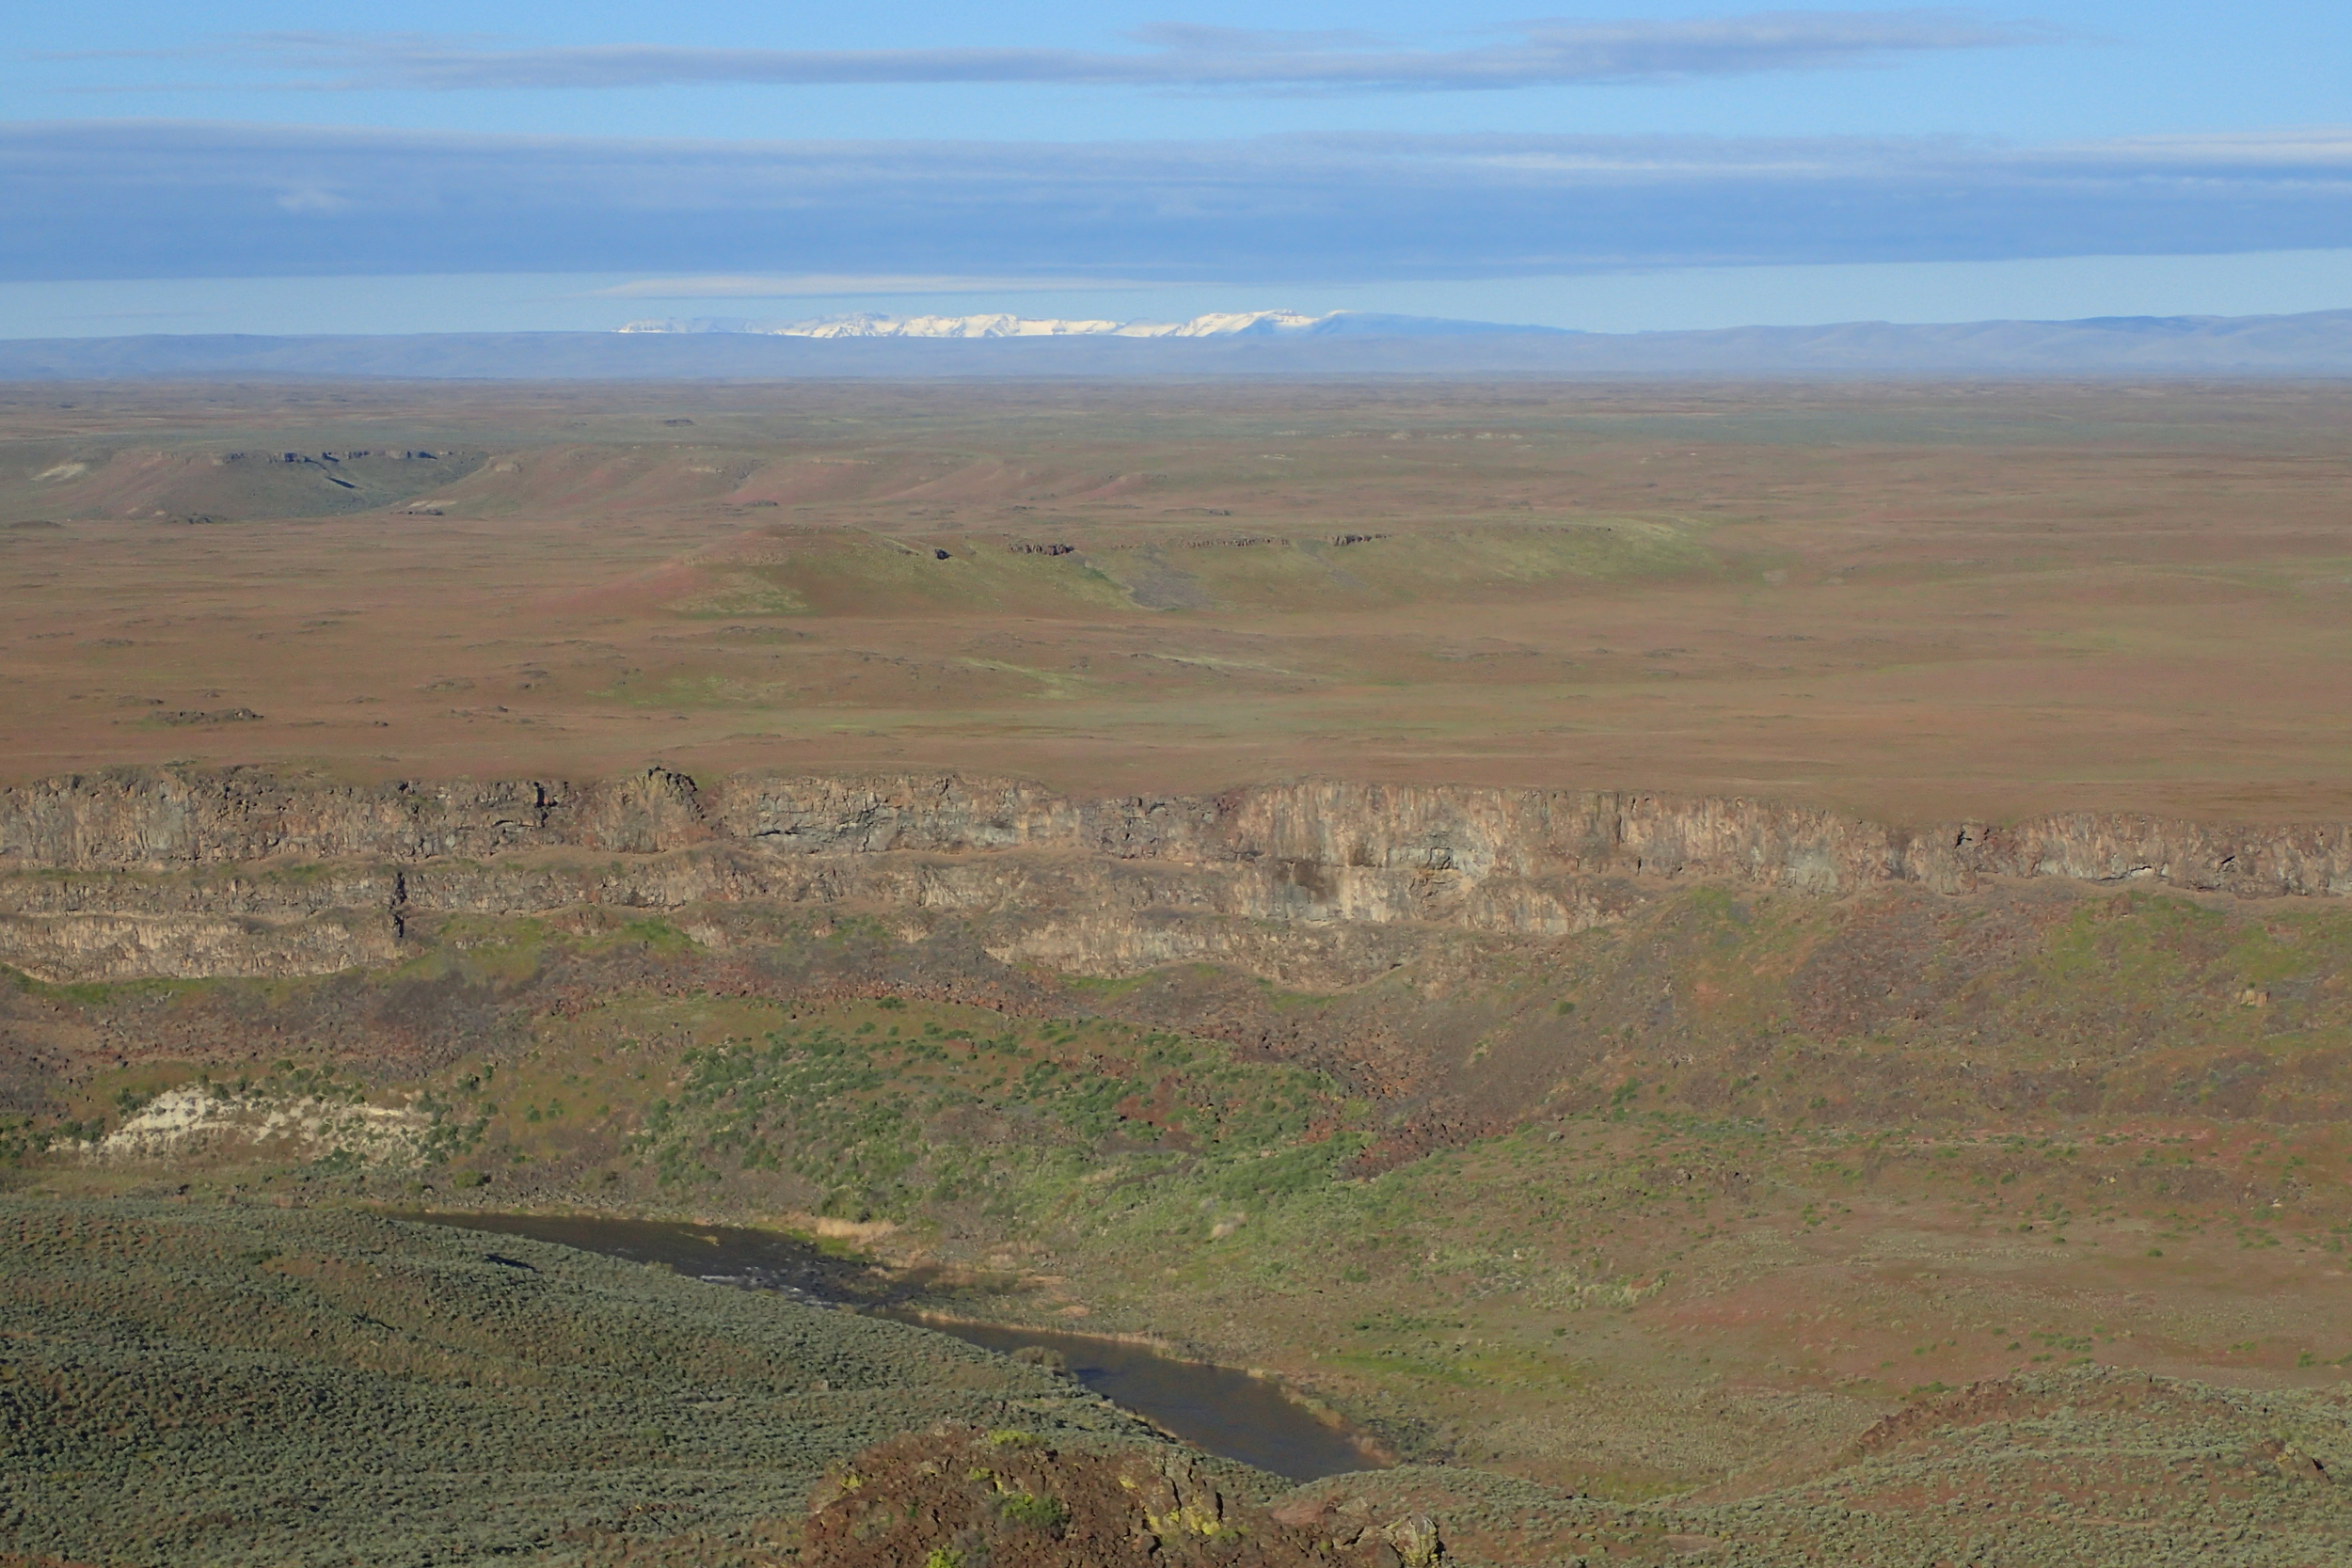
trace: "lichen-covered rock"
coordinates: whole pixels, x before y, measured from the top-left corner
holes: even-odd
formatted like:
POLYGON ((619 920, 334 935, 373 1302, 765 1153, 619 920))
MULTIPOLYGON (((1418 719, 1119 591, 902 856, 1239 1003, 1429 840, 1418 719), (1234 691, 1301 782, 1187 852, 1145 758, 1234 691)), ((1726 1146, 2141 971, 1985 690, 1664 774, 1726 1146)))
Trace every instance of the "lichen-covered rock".
POLYGON ((1422 1514, 1379 1526, 1335 1517, 1283 1518, 1240 1495, 1195 1457, 1178 1449, 1074 1449, 1056 1447, 1028 1433, 945 1426, 873 1446, 830 1472, 813 1493, 801 1557, 802 1568, 1121 1568, 1139 1563, 1185 1568, 1432 1568, 1445 1560, 1437 1524, 1422 1514))

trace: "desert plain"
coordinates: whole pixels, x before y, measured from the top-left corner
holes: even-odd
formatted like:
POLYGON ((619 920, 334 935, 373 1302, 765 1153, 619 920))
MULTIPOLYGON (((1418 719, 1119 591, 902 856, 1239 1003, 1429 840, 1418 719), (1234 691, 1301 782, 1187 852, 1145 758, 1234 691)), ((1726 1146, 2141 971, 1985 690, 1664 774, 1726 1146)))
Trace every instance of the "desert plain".
POLYGON ((304 764, 356 777, 615 770, 656 758, 699 768, 940 766, 1017 774, 1072 789, 1207 789, 1310 773, 1398 781, 1772 794, 1910 820, 2087 807, 2278 820, 2344 816, 2348 741, 2338 697, 2352 578, 2344 500, 2352 415, 2331 385, 1423 386, 566 387, 18 388, 0 404, 9 458, 0 492, 9 615, 11 772, 181 759, 304 764))
POLYGON ((1164 1560, 1428 1560, 1422 1514, 1462 1563, 2328 1563, 2352 1536, 2352 402, 2337 383, 1457 384, 44 385, 0 389, 0 1143, 11 1451, 0 1544, 36 1561, 254 1560, 352 1447, 271 1448, 270 1420, 157 1414, 189 1377, 244 1411, 296 1374, 409 1434, 358 1504, 321 1505, 315 1560, 885 1561, 908 1518, 963 1517, 950 1563, 1079 1562, 1125 1495, 1093 1469, 1162 1440, 1042 1374, 844 1312, 850 1339, 517 1243, 495 1259, 381 1216, 420 1210, 653 1218, 787 1229, 847 1256, 916 1313, 1123 1336, 1265 1376, 1361 1440, 1367 1471, 1305 1482, 1154 1459, 1188 1510, 1216 1479, 1235 1525, 1159 1543, 1164 1560), (554 1387, 613 1398, 611 1449, 551 1459, 535 1505, 453 1431, 545 1432, 554 1387), (692 1379, 620 1395, 606 1382, 691 1338, 692 1379), (844 1526, 861 1464, 905 1509, 844 1526), (987 1471, 987 1496, 925 1492, 987 1471))

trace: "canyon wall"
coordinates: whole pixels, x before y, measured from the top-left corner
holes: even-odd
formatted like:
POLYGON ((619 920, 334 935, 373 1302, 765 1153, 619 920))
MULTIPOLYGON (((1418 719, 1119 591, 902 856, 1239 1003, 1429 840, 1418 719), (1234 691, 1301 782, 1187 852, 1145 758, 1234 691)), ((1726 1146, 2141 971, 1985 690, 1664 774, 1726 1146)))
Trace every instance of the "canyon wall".
POLYGON ((2246 898, 2336 898, 2352 895, 2352 825, 2238 827, 2098 813, 1908 829, 1766 800, 1304 781, 1207 796, 1066 798, 1027 783, 932 774, 849 777, 745 776, 700 782, 665 769, 590 784, 507 780, 351 785, 246 769, 116 769, 0 788, 0 962, 47 981, 310 974, 398 961, 414 923, 462 915, 533 915, 585 906, 665 911, 721 906, 845 907, 975 921, 1001 958, 1113 974, 1191 958, 1245 961, 1264 973, 1286 949, 1350 974, 1398 961, 1398 941, 1420 929, 1557 937, 1619 919, 1664 885, 1692 880, 1825 899, 1903 882, 1958 896, 1988 878, 2136 884, 2246 898))

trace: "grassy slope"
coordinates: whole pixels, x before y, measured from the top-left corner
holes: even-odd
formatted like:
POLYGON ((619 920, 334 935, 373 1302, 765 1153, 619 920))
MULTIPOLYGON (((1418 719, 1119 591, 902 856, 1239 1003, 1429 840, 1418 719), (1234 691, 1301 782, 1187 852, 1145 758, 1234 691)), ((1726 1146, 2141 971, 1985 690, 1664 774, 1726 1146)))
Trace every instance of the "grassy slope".
MULTIPOLYGON (((772 1563, 789 1560, 800 1503, 815 1467, 831 1459, 836 1491, 864 1444, 944 1418, 1039 1435, 1065 1451, 1150 1441, 1060 1382, 887 1323, 791 1306, 524 1240, 404 1226, 360 1215, 207 1203, 14 1201, 6 1205, 0 1317, 11 1351, 0 1386, 0 1547, 103 1561, 469 1561, 772 1563)), ((2352 1461, 2352 1411, 2344 1398, 2167 1383, 2087 1364, 2030 1370, 1923 1402, 1828 1452, 1787 1454, 1742 1485, 1652 1504, 1579 1496, 1479 1467, 1422 1465, 1313 1483, 1276 1499, 1289 1517, 1321 1503, 1334 1520, 1434 1511, 1464 1564, 1667 1563, 1702 1547, 1751 1567, 1967 1560, 2021 1564, 2320 1563, 2347 1527, 2344 1497, 2327 1478, 2352 1461)), ((1263 1499, 1268 1485, 1221 1466, 1220 1483, 1263 1499)), ((1491 1357, 1449 1369, 1458 1381, 1506 1370, 1491 1357)))
POLYGON ((938 1306, 978 1315, 1152 1334, 1225 1360, 1267 1367, 1379 1428, 1406 1454, 1454 1457, 1624 1497, 1702 1482, 1797 1451, 1826 1455, 1902 1400, 1995 1373, 2091 1362, 2263 1386, 2332 1384, 2352 1351, 2339 1311, 2352 1196, 2343 1120, 2348 920, 2341 911, 2229 913, 2169 898, 1745 902, 1701 890, 1668 898, 1635 925, 1537 951, 1482 942, 1352 994, 1308 996, 1209 969, 1086 983, 1002 975, 997 1007, 927 1000, 926 950, 851 923, 770 934, 776 963, 846 965, 782 970, 766 993, 739 967, 715 994, 704 953, 661 920, 568 931, 548 921, 454 924, 399 977, 23 994, 25 1003, 182 1021, 218 1007, 243 1033, 324 1037, 317 997, 399 993, 474 1021, 430 1071, 312 1055, 129 1065, 10 1132, 22 1183, 113 1191, 154 1182, 154 1167, 31 1152, 63 1129, 119 1124, 145 1094, 206 1072, 233 1107, 320 1095, 413 1104, 433 1124, 422 1166, 370 1165, 364 1149, 262 1142, 210 1154, 181 1179, 299 1196, 609 1211, 810 1227, 821 1220, 897 1227, 871 1244, 928 1275, 938 1306), (1408 1057, 1422 1064, 1385 1092, 1369 1082, 1408 1057))
POLYGON ((122 1563, 466 1561, 526 1552, 542 1560, 770 1561, 791 1537, 806 1488, 825 1465, 887 1435, 945 1418, 1051 1433, 1061 1442, 1150 1443, 1151 1434, 1067 1382, 919 1330, 730 1290, 518 1238, 491 1238, 348 1213, 132 1201, 65 1204, 15 1199, 0 1207, 0 1549, 122 1563))

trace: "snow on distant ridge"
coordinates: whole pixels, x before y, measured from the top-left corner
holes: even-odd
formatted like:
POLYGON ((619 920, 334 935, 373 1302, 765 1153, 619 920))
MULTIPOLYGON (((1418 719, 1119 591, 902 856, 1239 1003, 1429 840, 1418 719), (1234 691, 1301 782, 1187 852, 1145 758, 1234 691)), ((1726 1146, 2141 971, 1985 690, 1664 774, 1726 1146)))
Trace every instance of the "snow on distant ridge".
POLYGON ((1342 311, 1318 316, 1284 309, 1203 314, 1184 322, 1083 320, 1023 317, 1005 312, 961 316, 922 315, 905 318, 865 312, 787 323, 764 323, 737 318, 650 319, 631 322, 617 329, 621 333, 731 333, 820 339, 857 338, 991 339, 1080 336, 1136 338, 1189 338, 1311 334, 1375 330, 1415 332, 1494 330, 1484 324, 1443 322, 1342 311))

